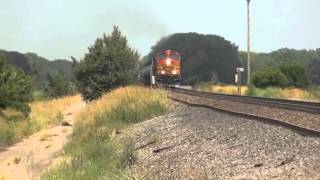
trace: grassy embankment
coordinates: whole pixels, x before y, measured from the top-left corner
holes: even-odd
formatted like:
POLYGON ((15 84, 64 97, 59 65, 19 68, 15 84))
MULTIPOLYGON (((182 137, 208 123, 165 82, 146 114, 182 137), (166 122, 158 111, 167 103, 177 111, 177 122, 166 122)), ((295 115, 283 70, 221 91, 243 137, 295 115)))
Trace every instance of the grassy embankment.
POLYGON ((31 107, 31 111, 30 116, 26 118, 23 114, 11 109, 4 110, 0 115, 0 145, 9 145, 18 141, 19 140, 40 130, 46 128, 59 124, 63 119, 63 115, 62 111, 63 111, 68 107, 73 104, 81 102, 81 96, 69 96, 71 97, 66 97, 59 99, 45 100, 32 102, 30 105, 31 107))
MULTIPOLYGON (((310 87, 306 89, 292 88, 281 88, 271 87, 263 89, 259 88, 252 87, 242 86, 242 95, 256 96, 261 97, 277 98, 292 99, 297 100, 316 101, 320 101, 320 87, 310 87)), ((202 84, 199 89, 209 92, 211 92, 229 94, 237 94, 237 86, 231 85, 218 85, 202 84)))
POLYGON ((123 137, 115 135, 117 131, 124 129, 132 124, 146 120, 156 116, 162 115, 168 112, 170 104, 166 94, 158 90, 151 90, 141 87, 135 87, 120 88, 106 94, 100 99, 87 106, 86 109, 77 116, 73 134, 72 141, 65 146, 62 163, 58 167, 54 167, 43 175, 41 179, 83 179, 87 180, 92 179, 126 179, 138 176, 126 173, 125 169, 134 163, 135 160, 133 143, 130 137, 123 137))

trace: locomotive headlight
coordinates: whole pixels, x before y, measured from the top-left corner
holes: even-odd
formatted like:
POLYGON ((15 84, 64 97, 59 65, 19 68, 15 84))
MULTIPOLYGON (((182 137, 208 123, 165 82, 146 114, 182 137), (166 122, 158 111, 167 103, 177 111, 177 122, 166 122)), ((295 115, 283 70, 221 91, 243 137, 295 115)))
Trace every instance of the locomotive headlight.
POLYGON ((166 59, 166 65, 169 66, 171 65, 171 59, 166 59))
POLYGON ((165 74, 165 70, 164 72, 162 69, 161 74, 165 74))
POLYGON ((172 74, 176 75, 177 73, 175 69, 174 71, 173 69, 172 74))

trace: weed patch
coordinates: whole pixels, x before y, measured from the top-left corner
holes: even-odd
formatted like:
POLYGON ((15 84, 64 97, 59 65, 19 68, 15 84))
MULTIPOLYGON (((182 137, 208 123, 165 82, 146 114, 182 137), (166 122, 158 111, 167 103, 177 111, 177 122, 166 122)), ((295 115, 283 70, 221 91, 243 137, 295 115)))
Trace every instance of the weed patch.
POLYGON ((261 88, 257 88, 253 86, 251 86, 246 90, 245 95, 252 96, 262 97, 273 98, 286 98, 284 94, 282 92, 280 88, 271 87, 262 89, 261 88))
POLYGON ((26 117, 20 112, 15 111, 11 109, 2 110, 0 114, 0 145, 9 145, 14 143, 18 141, 24 137, 28 136, 42 129, 46 128, 60 124, 64 117, 62 111, 63 111, 72 104, 81 102, 81 96, 71 96, 69 97, 63 97, 65 98, 46 100, 33 102, 30 104, 31 110, 30 116, 26 117))
POLYGON ((126 174, 125 170, 135 162, 134 147, 133 140, 128 137, 117 137, 117 132, 129 126, 134 123, 137 123, 150 118, 164 114, 169 111, 169 100, 164 92, 157 90, 151 90, 146 88, 133 86, 135 87, 120 88, 107 94, 100 99, 92 103, 81 113, 76 117, 76 121, 72 139, 64 148, 65 153, 64 156, 69 157, 70 161, 63 163, 57 167, 50 170, 43 175, 42 179, 121 179, 130 179, 130 175, 126 174))

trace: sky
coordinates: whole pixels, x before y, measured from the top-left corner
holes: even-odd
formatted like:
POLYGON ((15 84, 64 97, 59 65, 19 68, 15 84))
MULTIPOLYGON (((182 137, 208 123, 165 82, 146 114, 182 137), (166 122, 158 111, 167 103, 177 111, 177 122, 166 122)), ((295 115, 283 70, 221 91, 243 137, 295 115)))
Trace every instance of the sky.
MULTIPOLYGON (((118 25, 123 34, 127 36, 130 46, 138 50, 141 56, 146 55, 152 46, 161 38, 177 32, 194 32, 206 34, 214 34, 222 36, 238 46, 240 50, 245 50, 247 45, 246 40, 246 0, 166 0, 157 1, 143 0, 0 0, 0 49, 23 52, 34 52, 41 56, 51 59, 70 59, 71 55, 81 60, 89 47, 93 44, 96 38, 111 32, 113 25, 118 25)), ((311 49, 320 48, 320 0, 251 0, 252 38, 252 50, 258 52, 269 52, 280 48, 311 49)))

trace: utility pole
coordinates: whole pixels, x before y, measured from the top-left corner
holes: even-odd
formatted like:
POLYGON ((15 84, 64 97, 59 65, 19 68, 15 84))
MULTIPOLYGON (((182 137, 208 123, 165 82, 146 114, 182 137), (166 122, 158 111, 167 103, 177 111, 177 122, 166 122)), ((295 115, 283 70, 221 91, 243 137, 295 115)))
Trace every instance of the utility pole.
POLYGON ((251 70, 250 66, 251 62, 250 55, 250 45, 251 41, 250 34, 250 0, 247 0, 247 83, 249 86, 250 80, 250 76, 251 70))

